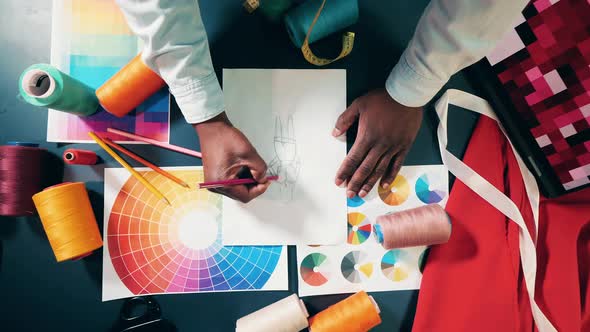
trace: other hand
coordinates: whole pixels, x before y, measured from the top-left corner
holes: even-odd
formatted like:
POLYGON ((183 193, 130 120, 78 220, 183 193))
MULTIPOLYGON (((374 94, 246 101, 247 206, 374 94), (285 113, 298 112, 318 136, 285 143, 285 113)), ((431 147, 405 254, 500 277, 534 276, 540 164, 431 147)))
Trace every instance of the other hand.
POLYGON ((215 181, 239 178, 253 178, 259 183, 252 185, 240 185, 211 189, 212 191, 246 203, 264 193, 270 184, 266 177, 267 165, 254 148, 244 134, 232 125, 224 112, 213 119, 195 125, 201 144, 205 181, 215 181))
POLYGON ((356 99, 338 119, 332 134, 336 137, 343 135, 355 121, 359 121, 357 137, 353 146, 337 172, 335 183, 339 186, 345 185, 347 189, 347 197, 351 198, 358 194, 361 198, 367 195, 381 177, 381 184, 385 189, 393 182, 416 136, 422 122, 422 108, 408 107, 398 103, 391 97, 385 89, 373 90, 365 95, 356 99))

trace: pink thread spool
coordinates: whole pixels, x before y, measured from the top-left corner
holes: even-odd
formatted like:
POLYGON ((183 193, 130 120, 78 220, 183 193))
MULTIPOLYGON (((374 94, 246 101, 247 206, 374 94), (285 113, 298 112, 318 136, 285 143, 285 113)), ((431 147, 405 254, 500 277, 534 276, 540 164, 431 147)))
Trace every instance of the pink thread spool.
POLYGON ((9 142, 8 145, 0 146, 0 216, 25 216, 34 214, 35 207, 31 196, 42 189, 42 169, 45 150, 38 147, 38 145, 33 143, 19 142, 9 142))
POLYGON ((426 245, 427 246, 445 243, 449 240, 451 233, 451 222, 449 217, 442 207, 437 204, 430 204, 421 207, 399 212, 389 214, 378 217, 376 222, 373 228, 376 239, 386 249, 402 248, 409 247, 426 245))

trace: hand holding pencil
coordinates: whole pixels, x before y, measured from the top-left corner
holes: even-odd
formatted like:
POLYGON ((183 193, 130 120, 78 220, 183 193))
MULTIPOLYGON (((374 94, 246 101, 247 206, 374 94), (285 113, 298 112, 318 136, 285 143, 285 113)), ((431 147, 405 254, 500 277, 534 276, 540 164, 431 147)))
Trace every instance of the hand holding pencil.
POLYGON ((256 182, 252 184, 242 184, 212 188, 209 190, 246 203, 264 193, 272 182, 267 180, 267 165, 245 136, 236 128, 232 126, 223 112, 215 118, 195 125, 201 144, 201 150, 206 182, 230 180, 236 180, 242 178, 253 178, 256 182))

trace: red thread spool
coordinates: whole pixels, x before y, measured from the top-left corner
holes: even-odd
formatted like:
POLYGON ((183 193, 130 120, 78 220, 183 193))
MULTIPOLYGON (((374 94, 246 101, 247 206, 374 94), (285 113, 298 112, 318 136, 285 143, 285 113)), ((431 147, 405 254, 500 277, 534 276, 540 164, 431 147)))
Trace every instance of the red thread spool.
POLYGON ((25 216, 34 214, 35 207, 31 196, 42 189, 42 174, 43 158, 46 150, 38 148, 36 144, 26 143, 8 143, 12 145, 0 146, 0 215, 5 216, 25 216))
POLYGON ((451 234, 451 221, 447 214, 441 206, 437 204, 430 204, 421 207, 399 212, 389 214, 378 217, 373 229, 378 242, 382 244, 385 249, 389 249, 438 244, 446 243, 449 239, 451 234))
POLYGON ((122 117, 131 112, 144 101, 165 85, 165 82, 141 60, 141 54, 139 54, 124 67, 98 89, 95 91, 100 103, 106 111, 118 117, 122 117))
POLYGON ((64 151, 63 158, 65 163, 73 165, 94 165, 98 162, 98 157, 96 153, 92 151, 87 150, 75 149, 68 149, 64 151))

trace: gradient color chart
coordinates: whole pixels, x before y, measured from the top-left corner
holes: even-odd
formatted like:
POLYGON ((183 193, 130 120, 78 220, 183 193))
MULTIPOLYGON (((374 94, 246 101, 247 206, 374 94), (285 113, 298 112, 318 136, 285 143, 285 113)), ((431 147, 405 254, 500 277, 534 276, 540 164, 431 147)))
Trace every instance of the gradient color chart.
POLYGON ((446 196, 446 190, 442 189, 431 189, 432 185, 427 174, 422 174, 417 180, 415 186, 416 195, 423 203, 427 204, 438 203, 442 201, 446 196))
POLYGON ((406 178, 402 175, 398 175, 394 180, 389 186, 388 188, 382 188, 381 186, 377 186, 378 188, 378 193, 383 202, 388 205, 395 206, 403 204, 408 198, 410 194, 410 187, 408 182, 406 178))
POLYGON ((347 226, 348 232, 347 242, 350 244, 357 245, 364 243, 370 236, 372 231, 372 225, 370 220, 366 216, 361 213, 357 212, 348 213, 348 222, 347 226))
MULTIPOLYGON (((109 299, 142 294, 230 291, 267 289, 270 280, 276 269, 284 266, 286 275, 286 257, 281 246, 258 247, 254 246, 221 246, 222 196, 204 190, 184 188, 153 171, 141 171, 142 175, 162 192, 172 204, 168 205, 148 191, 139 181, 125 173, 124 169, 107 169, 107 174, 117 173, 115 179, 123 178, 124 183, 118 191, 111 189, 114 185, 113 176, 108 176, 105 183, 105 209, 107 195, 112 201, 110 212, 105 214, 108 252, 105 252, 105 265, 110 263, 116 275, 109 275, 105 269, 104 278, 110 280, 109 284, 118 281, 131 293, 113 292, 103 287, 103 298, 109 299)), ((173 174, 188 183, 203 182, 202 170, 175 170, 173 174)), ((281 289, 275 281, 270 289, 281 289)))
POLYGON ((386 188, 376 185, 363 199, 356 197, 347 200, 348 210, 346 218, 347 232, 347 242, 337 245, 323 245, 317 246, 297 245, 298 278, 298 295, 303 296, 310 296, 351 293, 361 290, 373 292, 419 289, 426 247, 419 246, 388 250, 383 247, 376 236, 373 228, 376 220, 381 216, 431 204, 437 204, 444 206, 448 197, 448 171, 444 165, 420 165, 416 166, 403 166, 392 184, 386 188))
MULTIPOLYGON (((390 250, 385 253, 381 261, 381 270, 384 275, 390 280, 398 282, 407 279, 409 274, 407 266, 411 264, 411 260, 407 252, 397 249, 399 250, 390 250)), ((421 256, 422 258, 423 252, 421 256)))
POLYGON ((303 259, 300 268, 300 273, 303 280, 305 282, 311 286, 320 286, 326 283, 330 278, 329 261, 326 255, 319 253, 311 253, 303 259))
MULTIPOLYGON (((141 50, 139 40, 129 29, 120 10, 114 0, 53 0, 53 21, 51 63, 59 69, 95 89, 99 87, 132 59, 141 50)), ((107 128, 112 127, 152 138, 162 142, 169 142, 169 108, 170 100, 167 88, 163 88, 126 116, 119 118, 101 109, 93 115, 81 118, 71 114, 50 110, 48 114, 48 125, 47 140, 53 142, 94 142, 87 137, 87 132, 92 131, 116 141, 130 141, 130 139, 106 132, 107 128)))

